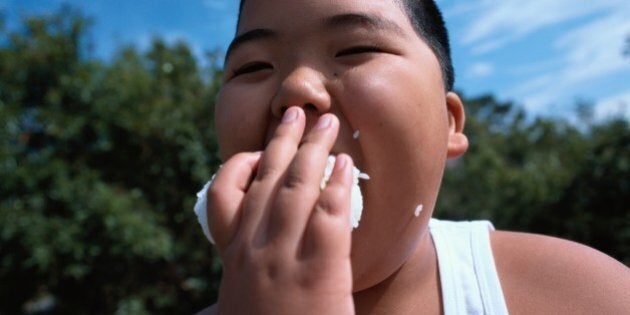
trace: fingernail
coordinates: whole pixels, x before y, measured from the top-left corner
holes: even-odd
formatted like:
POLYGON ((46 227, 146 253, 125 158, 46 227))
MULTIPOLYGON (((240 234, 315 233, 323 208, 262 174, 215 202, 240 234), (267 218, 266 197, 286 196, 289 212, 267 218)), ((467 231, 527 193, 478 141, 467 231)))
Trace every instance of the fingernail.
POLYGON ((332 122, 332 117, 329 115, 325 115, 321 117, 320 117, 315 127, 317 129, 325 129, 331 126, 332 122))
POLYGON ((297 110, 294 108, 290 108, 285 111, 285 112, 282 119, 282 123, 290 123, 296 120, 297 120, 298 114, 297 110))
POLYGON ((347 158, 343 156, 338 156, 336 160, 335 167, 337 171, 341 171, 342 170, 346 167, 347 163, 347 158))

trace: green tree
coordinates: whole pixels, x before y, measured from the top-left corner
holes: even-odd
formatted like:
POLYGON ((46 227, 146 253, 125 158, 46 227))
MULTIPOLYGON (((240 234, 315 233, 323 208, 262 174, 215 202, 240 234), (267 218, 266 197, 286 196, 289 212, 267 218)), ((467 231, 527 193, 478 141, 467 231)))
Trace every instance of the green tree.
POLYGON ((0 50, 0 111, 1 125, 0 170, 3 180, 0 195, 0 312, 19 313, 27 301, 43 295, 52 295, 56 300, 56 311, 60 313, 182 313, 190 313, 202 307, 215 295, 219 267, 209 246, 204 243, 192 211, 194 195, 218 163, 212 125, 212 104, 216 90, 217 65, 211 63, 210 68, 203 71, 185 43, 168 44, 156 38, 146 53, 140 53, 133 47, 123 48, 109 65, 88 57, 86 30, 90 22, 66 6, 56 15, 27 18, 22 29, 3 32, 0 50))
POLYGON ((557 200, 549 202, 533 220, 532 230, 543 233, 550 233, 588 244, 605 252, 630 265, 630 212, 628 206, 630 202, 630 129, 627 122, 622 117, 592 126, 588 133, 584 135, 589 150, 579 157, 572 179, 564 189, 557 200))
POLYGON ((628 264, 630 260, 628 248, 630 231, 630 212, 628 212, 630 181, 628 170, 630 163, 630 132, 627 121, 620 119, 592 123, 583 121, 578 125, 551 118, 528 119, 523 111, 510 102, 500 102, 490 95, 466 100, 468 115, 466 132, 472 145, 466 155, 450 164, 446 173, 442 193, 436 214, 442 217, 457 219, 481 218, 491 220, 498 228, 533 232, 563 237, 591 245, 628 264))

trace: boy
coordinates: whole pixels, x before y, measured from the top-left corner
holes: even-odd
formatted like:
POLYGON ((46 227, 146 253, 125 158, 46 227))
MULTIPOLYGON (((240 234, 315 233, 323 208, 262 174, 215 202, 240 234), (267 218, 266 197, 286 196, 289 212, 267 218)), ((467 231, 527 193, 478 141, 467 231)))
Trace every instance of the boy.
POLYGON ((469 145, 463 132, 464 120, 463 103, 452 90, 453 75, 446 31, 434 2, 423 0, 243 0, 235 39, 227 52, 224 78, 216 106, 216 124, 221 156, 224 164, 208 190, 207 219, 224 266, 218 302, 205 312, 225 314, 367 314, 558 313, 588 313, 619 314, 630 311, 630 272, 627 267, 592 249, 570 242, 536 235, 491 231, 487 223, 456 223, 431 220, 446 160, 463 154, 469 145), (359 228, 353 230, 348 223, 353 164, 371 177, 361 183, 365 206, 359 228), (338 156, 328 186, 319 187, 328 154, 338 156))

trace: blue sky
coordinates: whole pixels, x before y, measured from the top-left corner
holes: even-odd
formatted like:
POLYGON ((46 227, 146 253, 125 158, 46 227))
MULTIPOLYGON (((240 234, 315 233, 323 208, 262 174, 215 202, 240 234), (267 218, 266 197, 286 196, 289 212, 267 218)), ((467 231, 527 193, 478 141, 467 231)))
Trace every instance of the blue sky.
MULTIPOLYGON (((623 115, 630 121, 630 57, 623 57, 625 39, 630 36, 630 0, 436 0, 443 10, 451 35, 454 61, 457 75, 456 86, 469 97, 487 92, 495 94, 499 99, 515 101, 533 115, 547 115, 571 118, 574 113, 573 106, 579 100, 595 103, 594 113, 597 118, 623 115)), ((52 12, 63 3, 70 3, 94 19, 91 37, 97 57, 108 58, 121 44, 134 44, 141 48, 146 47, 153 36, 159 36, 169 41, 184 40, 192 46, 197 55, 202 56, 204 52, 218 48, 224 51, 234 32, 238 0, 0 0, 0 9, 8 19, 9 28, 21 16, 36 13, 52 12)))

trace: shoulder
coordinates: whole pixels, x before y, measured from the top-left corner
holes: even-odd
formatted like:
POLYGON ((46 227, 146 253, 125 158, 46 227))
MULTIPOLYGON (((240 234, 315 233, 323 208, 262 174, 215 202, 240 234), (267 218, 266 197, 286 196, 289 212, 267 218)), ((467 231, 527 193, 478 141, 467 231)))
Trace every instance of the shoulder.
POLYGON ((608 256, 592 248, 570 241, 552 237, 532 234, 497 231, 490 233, 495 262, 508 307, 516 313, 600 313, 613 314, 626 312, 630 307, 630 268, 608 256))

